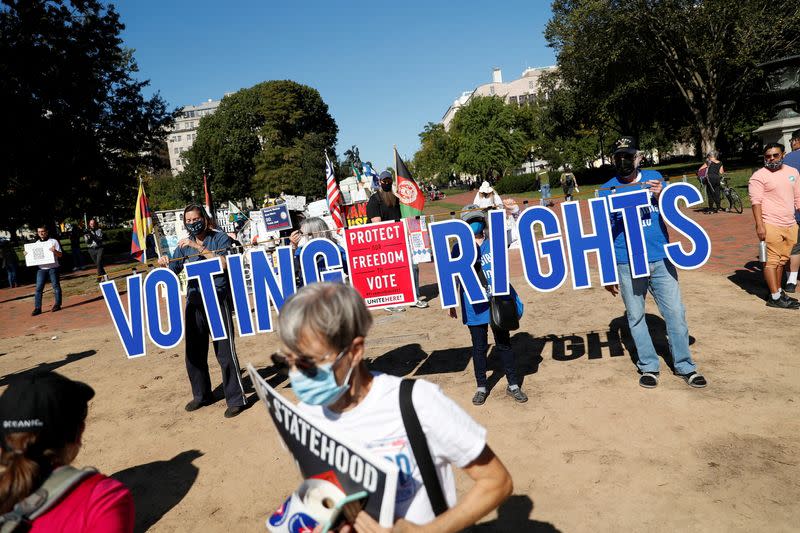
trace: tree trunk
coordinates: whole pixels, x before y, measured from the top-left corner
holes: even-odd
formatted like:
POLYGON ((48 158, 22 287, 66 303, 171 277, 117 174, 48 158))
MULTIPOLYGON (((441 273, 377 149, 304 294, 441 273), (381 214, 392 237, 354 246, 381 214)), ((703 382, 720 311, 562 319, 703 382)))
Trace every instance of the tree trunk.
POLYGON ((710 152, 716 149, 716 143, 719 133, 719 127, 716 125, 698 124, 700 135, 700 145, 702 152, 699 156, 703 157, 710 152))

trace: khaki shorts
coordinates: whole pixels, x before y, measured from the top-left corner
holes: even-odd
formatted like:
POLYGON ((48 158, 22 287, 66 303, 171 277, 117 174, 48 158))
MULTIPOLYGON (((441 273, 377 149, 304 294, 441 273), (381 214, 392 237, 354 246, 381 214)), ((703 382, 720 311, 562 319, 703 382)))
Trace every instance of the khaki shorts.
POLYGON ((788 262, 792 249, 797 241, 798 235, 797 226, 782 227, 765 224, 766 234, 767 260, 765 266, 773 268, 784 265, 788 262))

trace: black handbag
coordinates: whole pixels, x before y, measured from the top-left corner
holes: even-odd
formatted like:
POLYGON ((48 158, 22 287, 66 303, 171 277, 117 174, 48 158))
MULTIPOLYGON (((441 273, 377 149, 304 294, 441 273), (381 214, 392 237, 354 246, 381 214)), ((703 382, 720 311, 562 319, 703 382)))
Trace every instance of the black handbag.
MULTIPOLYGON (((490 310, 490 317, 492 325, 499 329, 509 331, 513 331, 519 329, 519 318, 515 299, 509 295, 489 296, 490 310)), ((491 294, 487 279, 480 264, 480 259, 474 265, 479 279, 485 288, 487 295, 491 294)))

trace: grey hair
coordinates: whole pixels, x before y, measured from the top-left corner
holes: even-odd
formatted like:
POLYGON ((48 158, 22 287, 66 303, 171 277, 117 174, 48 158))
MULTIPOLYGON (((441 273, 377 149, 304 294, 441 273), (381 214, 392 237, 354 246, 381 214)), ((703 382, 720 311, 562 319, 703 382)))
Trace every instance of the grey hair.
POLYGON ((319 282, 306 285, 288 299, 280 310, 277 326, 280 339, 287 349, 295 353, 300 353, 298 344, 304 335, 314 335, 336 350, 342 350, 351 344, 356 337, 366 337, 373 321, 372 316, 360 294, 353 288, 341 283, 319 282))
POLYGON ((311 238, 322 237, 328 238, 328 232, 330 229, 324 220, 319 217, 312 217, 304 219, 300 226, 300 231, 305 234, 309 235, 311 238))
POLYGON ((717 150, 712 150, 708 152, 706 156, 708 158, 714 158, 714 159, 718 158, 719 154, 717 150))

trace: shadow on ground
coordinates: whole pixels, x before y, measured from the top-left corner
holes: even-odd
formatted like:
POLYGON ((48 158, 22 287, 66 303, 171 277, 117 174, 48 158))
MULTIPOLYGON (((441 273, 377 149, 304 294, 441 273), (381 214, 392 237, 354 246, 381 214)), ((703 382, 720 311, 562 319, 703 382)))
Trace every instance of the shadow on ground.
POLYGON ((18 372, 6 375, 0 378, 0 387, 7 385, 12 381, 19 378, 31 376, 37 374, 56 370, 70 363, 95 355, 97 353, 94 349, 76 353, 67 354, 63 360, 39 364, 35 367, 18 372))
POLYGON ((204 454, 198 450, 187 450, 168 460, 156 461, 126 469, 116 473, 110 476, 127 486, 133 494, 136 512, 135 531, 140 532, 147 531, 184 498, 196 480, 199 470, 192 462, 204 454))
POLYGON ((728 279, 737 286, 749 294, 756 296, 761 299, 766 300, 769 292, 763 277, 763 270, 760 262, 756 261, 749 261, 741 268, 736 270, 732 275, 728 276, 728 279))
POLYGON ((464 531, 471 533, 510 532, 557 533, 561 531, 551 523, 530 519, 534 506, 533 501, 526 495, 512 495, 499 506, 497 519, 473 526, 464 531))

